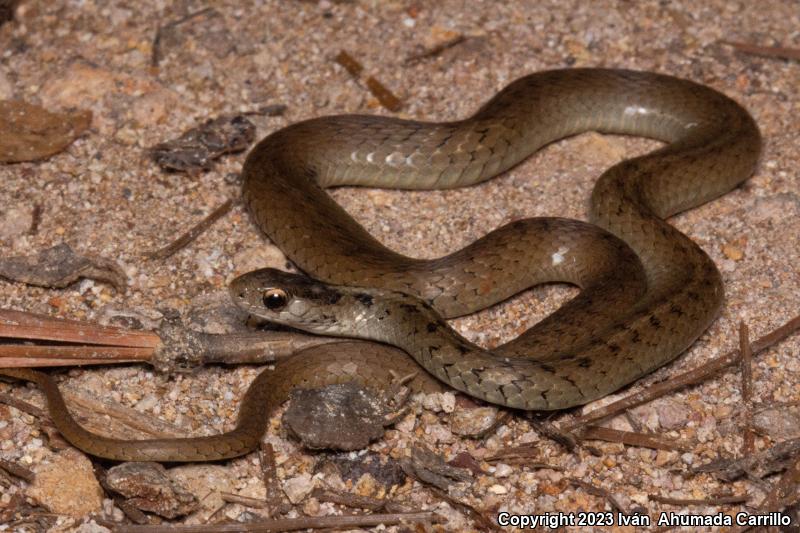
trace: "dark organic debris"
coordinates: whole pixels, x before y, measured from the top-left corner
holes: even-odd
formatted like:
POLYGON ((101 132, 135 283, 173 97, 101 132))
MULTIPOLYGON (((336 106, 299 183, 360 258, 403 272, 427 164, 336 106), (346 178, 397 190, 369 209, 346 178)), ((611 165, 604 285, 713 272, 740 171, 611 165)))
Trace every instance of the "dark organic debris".
POLYGON ((467 452, 460 452, 446 464, 458 468, 467 469, 477 476, 485 473, 479 462, 470 454, 467 452))
POLYGON ((372 441, 382 437, 387 414, 390 410, 383 399, 370 390, 353 383, 345 383, 326 386, 320 389, 298 389, 292 392, 290 405, 283 417, 284 423, 290 431, 302 441, 305 446, 312 449, 332 449, 348 451, 363 449, 372 441))
POLYGON ((176 139, 156 145, 149 150, 150 157, 162 168, 166 170, 188 172, 211 169, 212 161, 227 153, 240 152, 248 148, 255 138, 256 128, 254 124, 242 115, 226 115, 208 121, 197 127, 190 129, 176 139))
POLYGON ((109 488, 125 497, 127 503, 143 511, 154 513, 165 518, 171 519, 188 514, 197 509, 198 505, 197 499, 190 493, 170 479, 164 467, 158 463, 146 462, 127 462, 114 467, 108 470, 105 481, 109 488))
POLYGON ((472 479, 472 474, 469 469, 455 467, 448 464, 439 456, 426 448, 420 447, 414 447, 411 451, 411 455, 401 460, 401 465, 406 474, 420 481, 434 486, 444 491, 454 482, 464 482, 472 479))
POLYGON ((95 256, 85 256, 76 254, 67 243, 63 243, 41 251, 37 254, 26 256, 17 256, 0 259, 0 277, 32 285, 50 288, 64 288, 81 278, 88 278, 109 283, 118 291, 123 292, 127 285, 127 277, 117 263, 111 260, 95 256))
POLYGON ((345 482, 349 481, 355 484, 366 474, 370 475, 377 483, 387 488, 397 485, 401 485, 405 482, 406 476, 399 462, 389 457, 373 452, 369 452, 354 458, 348 453, 337 454, 319 466, 319 470, 325 470, 330 466, 336 471, 345 482))
POLYGON ((760 478, 785 469, 791 461, 797 461, 800 456, 800 438, 781 442, 766 450, 737 459, 721 459, 693 468, 692 473, 702 473, 713 472, 720 478, 728 481, 732 481, 746 474, 755 476, 760 478))
POLYGON ((90 126, 92 114, 88 111, 76 111, 60 113, 52 113, 38 106, 19 101, 0 101, 0 163, 13 163, 43 159, 63 151, 67 147, 90 126))

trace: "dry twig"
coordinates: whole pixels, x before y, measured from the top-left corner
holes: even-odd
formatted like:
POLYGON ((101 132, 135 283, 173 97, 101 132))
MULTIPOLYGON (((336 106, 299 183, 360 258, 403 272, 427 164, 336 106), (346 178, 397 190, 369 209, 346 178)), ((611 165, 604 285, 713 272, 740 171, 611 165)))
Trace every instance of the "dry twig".
POLYGON ((567 478, 568 482, 573 485, 581 488, 585 490, 590 494, 604 498, 609 504, 613 508, 619 512, 625 514, 629 514, 625 507, 620 503, 616 497, 607 490, 601 487, 598 487, 587 482, 573 478, 567 478))
POLYGON ((228 213, 234 204, 234 199, 228 199, 213 211, 206 217, 178 238, 169 244, 157 250, 149 252, 145 254, 149 259, 166 259, 192 242, 218 220, 228 213))
POLYGON ((765 57, 800 61, 800 49, 775 46, 763 46, 740 42, 722 40, 721 43, 731 46, 738 51, 743 53, 765 57))
POLYGON ((740 363, 742 382, 742 400, 744 409, 743 413, 744 429, 744 435, 742 453, 745 455, 752 454, 755 450, 755 434, 753 428, 752 399, 752 351, 749 340, 749 330, 747 326, 744 322, 740 322, 739 331, 739 348, 741 355, 741 363, 740 363))
POLYGON ((238 522, 234 523, 199 525, 118 525, 115 529, 115 533, 223 533, 256 532, 277 532, 326 528, 349 528, 368 527, 382 525, 394 525, 411 522, 441 523, 441 518, 433 512, 420 511, 409 513, 395 513, 364 515, 354 515, 288 518, 284 519, 265 520, 242 523, 238 522))
POLYGON ((220 491, 219 495, 222 500, 227 503, 233 503, 242 505, 247 507, 259 509, 263 509, 268 507, 268 503, 264 500, 239 495, 227 492, 220 491))
POLYGON ((155 35, 152 45, 151 60, 151 67, 158 67, 162 58, 161 43, 165 33, 172 30, 176 27, 195 18, 215 11, 213 8, 209 7, 194 12, 158 28, 155 35))
POLYGON ((655 494, 648 495, 649 500, 664 504, 680 506, 719 506, 739 504, 747 502, 749 498, 747 495, 729 495, 706 499, 684 499, 661 496, 655 494))
POLYGON ((626 445, 665 450, 687 451, 691 450, 693 446, 689 443, 681 440, 669 439, 656 435, 652 435, 619 430, 595 425, 583 428, 580 433, 581 440, 589 440, 594 439, 625 444, 626 445))
POLYGON ((321 502, 328 502, 353 508, 367 509, 371 511, 402 512, 408 512, 411 510, 400 503, 385 499, 359 495, 347 492, 339 492, 317 488, 312 492, 312 496, 321 502))
POLYGON ((4 459, 0 458, 0 469, 1 469, 10 474, 27 482, 31 482, 34 480, 35 476, 34 472, 27 468, 17 463, 4 459))
MULTIPOLYGON (((387 88, 382 83, 372 76, 369 76, 365 81, 366 86, 370 91, 386 109, 393 111, 397 111, 402 107, 402 102, 387 88)), ((340 50, 340 52, 335 56, 334 60, 340 65, 356 80, 360 80, 363 70, 363 66, 354 57, 344 50, 340 50)))
POLYGON ((278 480, 274 449, 271 443, 262 443, 258 454, 263 482, 266 490, 265 501, 269 510, 269 516, 274 516, 287 512, 291 508, 288 504, 284 504, 282 498, 282 491, 278 480))
POLYGON ((751 474, 761 477, 770 473, 779 471, 785 468, 788 461, 795 461, 800 455, 800 438, 780 442, 767 450, 736 459, 721 459, 693 468, 691 473, 704 473, 713 472, 723 479, 730 481, 747 474, 751 474))

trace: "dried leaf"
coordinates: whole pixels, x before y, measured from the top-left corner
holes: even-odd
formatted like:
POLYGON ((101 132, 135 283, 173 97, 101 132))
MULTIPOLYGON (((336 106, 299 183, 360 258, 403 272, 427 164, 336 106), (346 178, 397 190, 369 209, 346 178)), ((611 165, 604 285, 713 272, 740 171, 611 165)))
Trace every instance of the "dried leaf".
POLYGON ((42 159, 58 153, 67 147, 91 125, 91 112, 82 110, 60 113, 52 113, 40 107, 20 101, 4 100, 0 102, 0 162, 12 163, 42 159))
POLYGON ((119 291, 124 291, 127 283, 125 274, 117 264, 110 260, 98 257, 81 256, 75 253, 69 245, 62 243, 33 255, 27 256, 17 256, 0 259, 0 277, 33 285, 51 288, 64 288, 80 278, 89 278, 110 283, 119 291))

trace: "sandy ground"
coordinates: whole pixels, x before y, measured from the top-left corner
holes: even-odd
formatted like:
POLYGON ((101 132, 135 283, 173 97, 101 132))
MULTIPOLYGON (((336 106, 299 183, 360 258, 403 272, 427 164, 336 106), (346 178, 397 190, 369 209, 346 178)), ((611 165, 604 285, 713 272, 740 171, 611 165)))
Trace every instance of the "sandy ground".
MULTIPOLYGON (((85 280, 62 291, 0 282, 0 306, 74 318, 97 319, 106 306, 150 312, 171 307, 186 315, 195 306, 225 299, 224 286, 235 275, 260 264, 283 264, 240 207, 183 251, 163 262, 141 260, 141 253, 160 246, 237 192, 236 176, 244 155, 227 156, 212 170, 194 177, 161 172, 143 150, 213 116, 281 103, 288 107, 283 117, 254 117, 259 137, 298 120, 334 113, 389 113, 332 58, 344 48, 404 102, 398 116, 440 121, 465 116, 509 81, 532 71, 569 66, 602 66, 655 70, 703 82, 739 100, 755 116, 766 142, 759 170, 743 187, 672 221, 710 253, 724 277, 728 297, 720 318, 685 355, 654 377, 664 378, 736 347, 738 321, 746 320, 755 338, 780 325, 800 311, 800 195, 799 63, 738 53, 720 39, 800 47, 800 8, 795 0, 754 2, 706 1, 355 2, 303 1, 210 2, 149 0, 135 3, 91 1, 23 2, 16 21, 0 27, 0 99, 22 99, 49 109, 80 108, 94 112, 93 128, 64 152, 44 162, 0 166, 0 219, 31 217, 35 204, 43 208, 37 233, 11 230, 1 236, 0 255, 18 255, 67 241, 76 249, 116 259, 128 274, 130 290, 120 295, 104 284, 85 280), (176 26, 160 42, 163 57, 157 69, 150 65, 156 28, 211 5, 215 9, 176 26), (414 56, 460 34, 464 40, 432 57, 413 60, 414 56)), ((451 434, 448 414, 413 410, 414 419, 371 447, 378 453, 399 456, 413 442, 423 442, 448 459, 463 450, 480 459, 502 447, 528 442, 541 443, 539 461, 561 466, 564 471, 493 467, 458 494, 492 518, 501 510, 523 513, 609 509, 605 501, 567 483, 572 476, 613 492, 628 509, 641 508, 651 515, 684 508, 648 501, 647 494, 702 499, 729 492, 752 495, 751 507, 725 506, 725 513, 756 507, 765 494, 748 480, 725 485, 709 476, 682 476, 691 465, 740 453, 740 374, 730 373, 641 408, 636 415, 647 429, 694 442, 691 453, 663 452, 596 442, 603 455, 569 454, 535 433, 526 419, 514 418, 485 440, 468 440, 451 434)), ((609 165, 658 145, 651 141, 588 134, 552 145, 505 175, 477 187, 447 192, 408 192, 343 189, 333 195, 377 237, 398 251, 431 257, 453 251, 503 223, 524 216, 555 215, 584 219, 593 180, 609 165)), ((230 427, 238 399, 258 369, 209 368, 188 376, 168 377, 138 366, 129 369, 70 371, 63 382, 148 412, 198 435, 230 427)), ((487 346, 512 337, 556 307, 572 290, 552 287, 532 290, 505 305, 455 323, 466 335, 487 346)), ((796 337, 756 358, 754 400, 766 405, 800 402, 800 338, 796 337)), ((0 456, 38 469, 55 461, 33 424, 0 405, 0 456)), ((220 488, 252 497, 264 497, 254 455, 209 467, 218 480, 208 485, 207 470, 195 470, 201 497, 220 488)), ((304 476, 325 454, 305 454, 279 430, 270 430, 282 482, 304 476)), ((465 515, 409 481, 390 494, 416 508, 434 509, 448 516, 447 530, 477 527, 465 515)), ((36 388, 0 384, 0 389, 42 405, 36 388)), ((328 514, 335 508, 309 499, 291 513, 328 514)), ((232 519, 248 517, 240 505, 228 505, 222 513, 232 519)), ((757 437, 761 449, 787 437, 772 433, 757 437)), ((82 520, 63 517, 61 527, 76 527, 82 520)), ((701 505, 692 512, 714 513, 719 508, 701 505)), ((211 513, 205 510, 188 519, 199 523, 211 513)), ((120 516, 106 500, 105 517, 120 516)))

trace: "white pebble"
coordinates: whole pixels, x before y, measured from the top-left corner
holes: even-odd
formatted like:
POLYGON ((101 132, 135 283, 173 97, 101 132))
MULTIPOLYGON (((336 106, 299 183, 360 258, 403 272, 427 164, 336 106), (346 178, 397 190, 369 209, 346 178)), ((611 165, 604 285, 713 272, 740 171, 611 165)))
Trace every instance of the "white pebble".
POLYGON ((513 472, 513 468, 506 464, 502 463, 498 463, 495 468, 494 476, 500 478, 509 476, 513 472))
POLYGON ((496 484, 489 487, 488 491, 493 494, 500 495, 502 495, 507 494, 508 490, 503 486, 498 484, 496 484))

